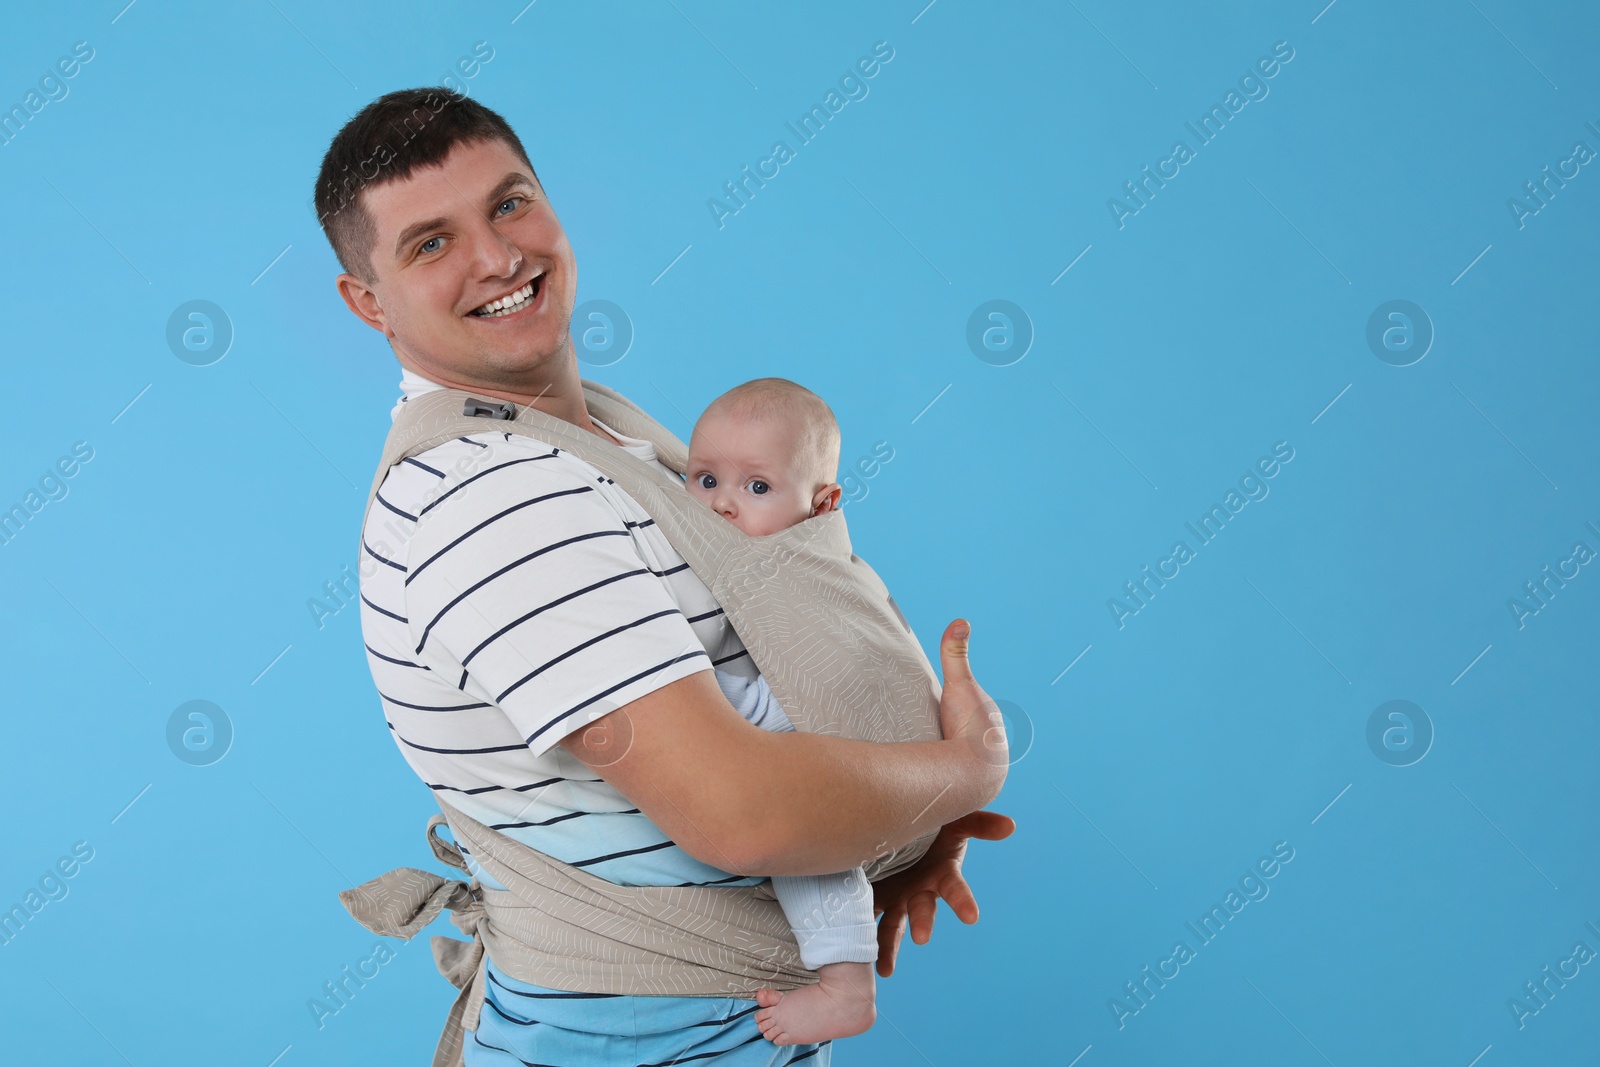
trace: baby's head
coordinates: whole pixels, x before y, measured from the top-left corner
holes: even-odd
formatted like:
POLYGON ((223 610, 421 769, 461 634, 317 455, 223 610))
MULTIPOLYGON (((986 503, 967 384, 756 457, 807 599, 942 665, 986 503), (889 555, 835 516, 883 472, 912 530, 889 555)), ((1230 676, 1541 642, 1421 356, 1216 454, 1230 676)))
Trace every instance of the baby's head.
POLYGON ((747 534, 758 536, 773 533, 837 507, 842 489, 835 481, 840 450, 840 432, 832 411, 820 397, 796 383, 780 378, 762 378, 741 384, 713 401, 698 420, 690 440, 686 478, 688 490, 747 534))

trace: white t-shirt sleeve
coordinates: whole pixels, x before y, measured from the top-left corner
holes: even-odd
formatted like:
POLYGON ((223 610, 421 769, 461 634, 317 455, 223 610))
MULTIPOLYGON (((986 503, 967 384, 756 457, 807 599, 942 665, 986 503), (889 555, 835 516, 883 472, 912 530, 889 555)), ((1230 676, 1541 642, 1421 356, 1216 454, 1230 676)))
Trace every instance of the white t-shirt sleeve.
POLYGON ((495 462, 422 509, 405 563, 406 615, 417 658, 467 694, 502 708, 535 756, 543 753, 571 732, 668 683, 710 667, 709 657, 628 523, 603 491, 606 484, 569 460, 553 462, 549 446, 523 437, 495 440, 495 462))

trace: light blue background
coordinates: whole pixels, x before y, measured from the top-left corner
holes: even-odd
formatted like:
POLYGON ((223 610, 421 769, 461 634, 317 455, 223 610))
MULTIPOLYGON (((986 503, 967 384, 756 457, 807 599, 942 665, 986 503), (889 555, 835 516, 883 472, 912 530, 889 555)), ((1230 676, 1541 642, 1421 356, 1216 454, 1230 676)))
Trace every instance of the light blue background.
POLYGON ((1519 1031, 1506 1002, 1600 927, 1595 650, 1600 573, 1590 564, 1519 630, 1507 602, 1600 524, 1594 337, 1600 170, 1591 163, 1520 229, 1506 202, 1581 140, 1600 150, 1599 21, 1586 4, 1500 0, 1195 4, 832 3, 782 11, 706 1, 473 5, 111 2, 8 8, 0 38, 0 100, 9 108, 79 39, 95 57, 0 153, 8 235, 0 276, 7 353, 0 505, 10 507, 80 439, 95 455, 0 553, 6 705, 0 905, 10 906, 80 839, 95 856, 0 954, 0 1026, 10 1062, 303 1065, 425 1062, 453 994, 417 940, 318 1030, 306 1001, 373 949, 334 894, 395 865, 434 866, 420 834, 434 804, 388 740, 351 608, 317 626, 306 604, 348 564, 399 375, 389 349, 335 297, 335 263, 308 204, 321 154, 340 125, 379 93, 439 80, 481 40, 495 53, 467 87, 520 132, 577 252, 580 296, 625 307, 637 336, 625 360, 590 375, 624 390, 684 437, 703 403, 738 380, 778 373, 821 391, 842 420, 847 464, 887 440, 895 453, 846 510, 854 536, 928 644, 955 615, 974 620, 974 666, 991 694, 1020 708, 1035 737, 995 806, 1019 819, 1013 840, 974 846, 968 866, 984 915, 971 929, 942 912, 931 945, 908 948, 871 1033, 836 1045, 835 1064, 1073 1063, 1518 1064, 1569 1062, 1600 1039, 1600 965, 1589 965, 1519 1031), (869 87, 719 231, 706 204, 881 39, 896 51, 869 87), (1122 629, 1106 605, 1280 440, 1294 461, 1122 629), (1122 1030, 1108 1005, 1280 840, 1296 858, 1122 1030), (1280 41, 1295 58, 1121 230, 1106 205, 1280 41), (192 298, 223 306, 237 334, 225 359, 196 368, 167 349, 167 316, 192 298), (1421 362, 1395 368, 1367 347, 1367 317, 1391 298, 1424 307, 1437 336, 1421 362), (1422 706, 1437 735, 1420 763, 1388 766, 1366 744, 1367 717, 1392 698, 1422 706), (991 298, 1025 308, 1036 337, 1021 362, 996 368, 967 348, 967 317, 991 298), (167 718, 194 698, 221 705, 236 733, 225 759, 193 768, 168 751, 167 718))

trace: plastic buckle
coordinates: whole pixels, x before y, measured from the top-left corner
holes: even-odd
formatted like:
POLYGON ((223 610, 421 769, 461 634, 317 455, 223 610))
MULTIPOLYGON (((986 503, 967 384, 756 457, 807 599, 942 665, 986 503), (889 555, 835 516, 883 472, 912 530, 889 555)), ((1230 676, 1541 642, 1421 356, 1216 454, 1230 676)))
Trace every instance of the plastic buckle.
POLYGON ((516 414, 514 406, 508 403, 483 400, 475 398, 468 398, 463 405, 463 415, 469 417, 483 417, 499 420, 513 420, 516 414))

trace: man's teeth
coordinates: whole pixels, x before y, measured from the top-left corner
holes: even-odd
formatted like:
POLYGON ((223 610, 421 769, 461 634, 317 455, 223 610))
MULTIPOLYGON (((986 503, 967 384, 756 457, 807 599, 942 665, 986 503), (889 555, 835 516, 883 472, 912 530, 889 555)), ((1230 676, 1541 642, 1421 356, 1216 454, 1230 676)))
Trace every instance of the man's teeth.
POLYGON ((474 311, 473 314, 479 317, 502 317, 520 310, 531 298, 536 286, 537 277, 521 289, 505 297, 489 303, 474 311))

